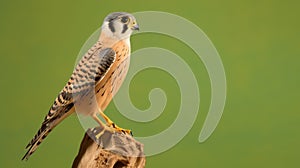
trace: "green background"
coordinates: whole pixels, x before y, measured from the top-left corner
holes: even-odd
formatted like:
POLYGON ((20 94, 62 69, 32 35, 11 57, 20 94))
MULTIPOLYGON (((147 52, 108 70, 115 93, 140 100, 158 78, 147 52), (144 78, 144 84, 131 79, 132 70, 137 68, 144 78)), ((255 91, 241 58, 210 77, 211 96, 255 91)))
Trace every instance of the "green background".
MULTIPOLYGON (((95 0, 90 1, 66 0, 62 1, 56 0, 48 1, 28 0, 0 1, 0 38, 1 108, 0 148, 1 152, 0 167, 70 167, 79 147, 84 132, 75 114, 63 122, 51 133, 27 162, 22 162, 21 158, 25 152, 24 148, 38 129, 52 102, 71 74, 78 52, 86 40, 101 24, 104 17, 109 13, 115 11, 133 12, 155 10, 173 13, 192 21, 204 31, 215 45, 222 59, 226 72, 228 89, 226 105, 223 116, 216 130, 206 142, 199 144, 197 140, 210 103, 210 87, 208 75, 203 64, 187 46, 172 38, 152 33, 134 36, 132 42, 132 50, 147 47, 160 47, 168 49, 180 55, 190 65, 198 80, 201 94, 201 107, 197 118, 191 130, 184 139, 173 148, 163 153, 147 158, 146 167, 287 167, 299 167, 300 131, 299 99, 300 43, 299 2, 290 0, 282 2, 268 0, 242 1, 235 0, 223 1, 212 0, 196 1, 150 0, 115 1, 95 0)), ((152 88, 160 87, 166 91, 168 98, 168 104, 163 114, 154 121, 147 123, 137 123, 124 118, 116 112, 113 104, 105 112, 117 123, 126 128, 131 128, 136 136, 149 136, 166 129, 176 117, 180 98, 178 87, 174 79, 165 72, 155 69, 150 69, 139 73, 132 82, 130 90, 133 103, 141 109, 149 107, 148 94, 152 88)))

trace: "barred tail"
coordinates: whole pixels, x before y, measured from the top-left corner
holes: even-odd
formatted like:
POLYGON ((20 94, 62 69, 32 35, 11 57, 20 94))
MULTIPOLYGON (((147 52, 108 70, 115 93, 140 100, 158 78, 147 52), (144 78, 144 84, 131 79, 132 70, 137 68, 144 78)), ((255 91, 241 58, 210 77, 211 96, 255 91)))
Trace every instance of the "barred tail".
POLYGON ((26 159, 27 161, 28 159, 34 152, 40 144, 46 137, 51 131, 54 127, 52 126, 53 127, 48 127, 44 122, 42 126, 34 137, 26 147, 27 150, 28 148, 28 150, 24 156, 23 156, 22 160, 26 159))
POLYGON ((22 159, 23 161, 24 159, 28 160, 29 157, 34 153, 37 148, 46 137, 56 125, 57 125, 65 118, 74 112, 73 105, 74 107, 73 103, 68 104, 64 106, 57 106, 57 103, 54 103, 48 114, 45 118, 44 122, 43 122, 41 127, 33 138, 28 144, 25 149, 28 149, 27 153, 26 153, 22 159), (55 113, 54 111, 55 108, 55 113))

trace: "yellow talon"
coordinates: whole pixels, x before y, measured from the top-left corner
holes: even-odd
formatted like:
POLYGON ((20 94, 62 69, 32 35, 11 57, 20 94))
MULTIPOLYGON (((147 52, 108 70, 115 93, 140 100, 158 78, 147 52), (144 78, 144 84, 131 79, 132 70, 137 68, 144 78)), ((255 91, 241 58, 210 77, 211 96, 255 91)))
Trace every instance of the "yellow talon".
POLYGON ((117 132, 131 135, 131 136, 133 135, 131 130, 127 129, 124 129, 118 126, 113 122, 100 110, 99 110, 101 117, 102 117, 104 118, 106 122, 106 126, 114 128, 117 132))
POLYGON ((132 131, 128 129, 124 129, 120 127, 119 127, 113 123, 110 125, 118 132, 131 135, 132 136, 133 136, 132 131))

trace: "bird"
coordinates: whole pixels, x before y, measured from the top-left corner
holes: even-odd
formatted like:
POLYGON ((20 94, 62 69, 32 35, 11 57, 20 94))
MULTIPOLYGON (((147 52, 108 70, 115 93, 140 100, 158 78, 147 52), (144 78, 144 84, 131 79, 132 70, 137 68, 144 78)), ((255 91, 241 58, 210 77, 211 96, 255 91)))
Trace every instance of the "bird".
POLYGON ((35 151, 40 144, 53 129, 56 126, 67 117, 76 111, 79 114, 90 116, 102 127, 108 127, 119 133, 132 134, 131 130, 121 128, 116 125, 109 117, 104 114, 104 111, 112 99, 119 89, 126 76, 129 67, 131 47, 130 46, 130 37, 135 30, 139 30, 139 26, 136 19, 132 14, 125 12, 114 12, 109 14, 105 17, 101 27, 101 32, 98 40, 82 57, 75 67, 67 83, 59 93, 42 123, 41 127, 26 147, 27 151, 22 160, 27 160, 35 151), (96 116, 99 115, 105 120, 106 124, 105 124, 96 116))

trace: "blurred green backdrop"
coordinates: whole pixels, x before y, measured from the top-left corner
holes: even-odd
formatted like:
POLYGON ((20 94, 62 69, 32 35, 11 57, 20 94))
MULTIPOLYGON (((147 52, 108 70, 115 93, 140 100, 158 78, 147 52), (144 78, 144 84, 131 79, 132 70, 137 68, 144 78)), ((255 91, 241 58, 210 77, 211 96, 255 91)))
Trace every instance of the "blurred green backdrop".
MULTIPOLYGON (((75 115, 67 119, 53 131, 41 145, 34 155, 26 162, 19 161, 25 152, 24 147, 36 132, 55 97, 67 80, 73 69, 76 57, 85 40, 100 26, 104 17, 109 13, 115 11, 125 11, 132 12, 153 10, 169 12, 185 17, 200 27, 210 38, 220 53, 226 71, 228 88, 227 101, 222 119, 213 135, 204 143, 198 144, 198 136, 208 109, 210 100, 210 88, 209 79, 204 66, 190 49, 182 43, 172 38, 155 34, 136 35, 132 39, 132 49, 154 46, 168 49, 183 57, 197 75, 201 94, 201 103, 200 112, 193 127, 186 137, 175 147, 161 154, 147 158, 147 167, 225 167, 299 167, 300 128, 299 99, 300 91, 299 40, 300 36, 299 9, 299 2, 291 0, 282 2, 268 0, 240 1, 236 0, 222 1, 209 0, 199 1, 179 1, 163 0, 142 1, 138 0, 126 1, 110 1, 98 0, 86 1, 70 0, 60 1, 56 0, 48 1, 28 0, 0 1, 0 38, 1 108, 2 114, 0 131, 1 141, 0 167, 70 167, 74 158, 78 151, 84 132, 75 115)), ((177 96, 179 92, 175 80, 165 72, 155 69, 143 71, 135 77, 130 89, 132 100, 140 109, 149 107, 148 94, 153 87, 162 87, 168 95, 168 104, 163 114, 157 119, 149 123, 135 123, 120 116, 115 110, 113 104, 107 109, 107 114, 121 126, 131 128, 136 136, 145 136, 157 133, 168 127, 177 115, 179 97, 177 96), (152 77, 166 78, 153 83, 152 77)))

